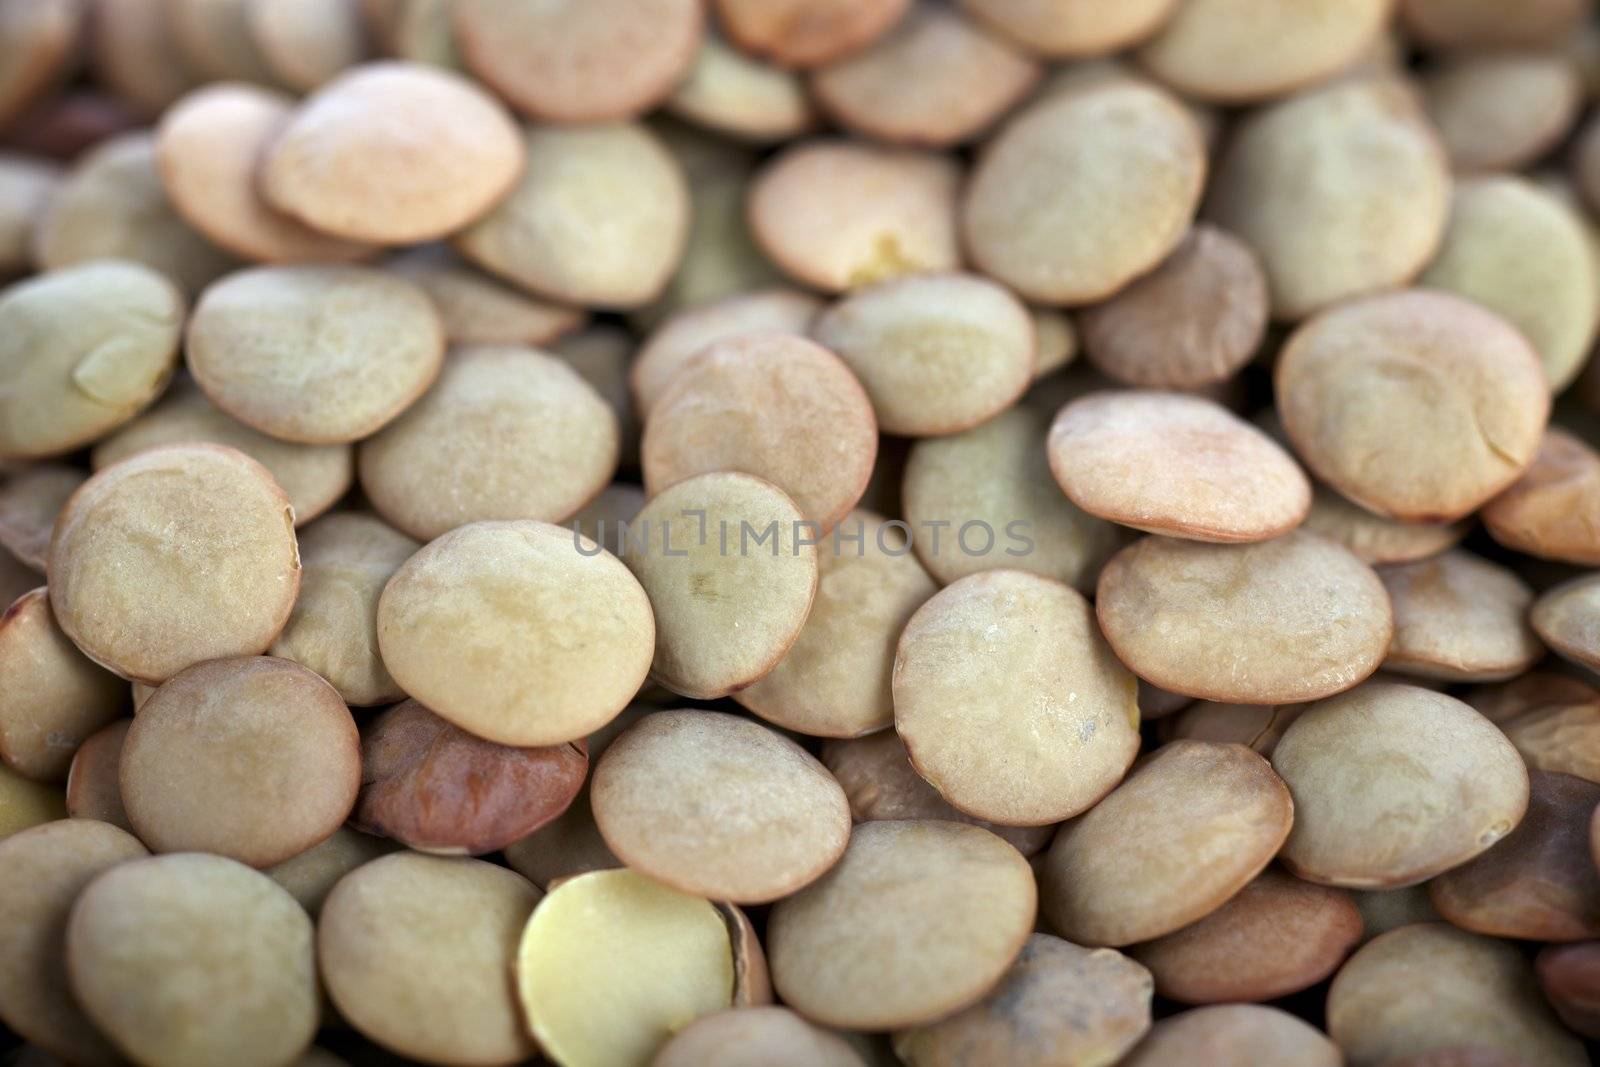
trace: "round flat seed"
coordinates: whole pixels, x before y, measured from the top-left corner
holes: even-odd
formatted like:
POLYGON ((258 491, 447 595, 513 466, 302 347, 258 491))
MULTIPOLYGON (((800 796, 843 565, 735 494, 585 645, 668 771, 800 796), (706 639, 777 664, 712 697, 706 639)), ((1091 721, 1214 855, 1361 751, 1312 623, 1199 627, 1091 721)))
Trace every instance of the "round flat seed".
POLYGON ((1582 698, 1555 701, 1507 718, 1495 720, 1532 769, 1573 775, 1600 784, 1600 698, 1591 695, 1582 698))
POLYGON ((309 1046, 316 1032, 319 1010, 312 922, 295 900, 264 875, 221 856, 186 854, 127 860, 100 875, 79 895, 66 928, 67 964, 73 992, 90 1019, 134 1062, 189 1067, 221 1063, 265 1067, 290 1062, 309 1046))
POLYGON ((1374 44, 1390 13, 1389 0, 1304 0, 1286 5, 1273 0, 1190 0, 1137 52, 1140 64, 1155 77, 1190 98, 1237 105, 1279 96, 1324 80, 1352 64, 1374 44))
POLYGON ((1159 735, 1163 741, 1184 739, 1245 745, 1269 759, 1282 736, 1308 705, 1299 703, 1276 705, 1241 704, 1200 701, 1160 721, 1159 735))
POLYGON ((829 349, 794 335, 761 333, 738 335, 712 344, 680 371, 650 411, 641 447, 645 488, 652 496, 699 474, 735 470, 765 478, 789 495, 807 519, 829 531, 859 502, 873 467, 877 449, 877 426, 869 398, 847 365, 829 349))
POLYGON ((61 179, 61 171, 51 162, 18 153, 0 151, 0 280, 31 272, 33 265, 30 245, 36 223, 61 179))
POLYGON ((307 445, 278 440, 249 427, 220 412, 190 380, 178 380, 159 403, 95 446, 91 459, 97 471, 139 453, 165 445, 203 443, 222 445, 238 450, 263 465, 287 495, 297 526, 311 521, 330 509, 349 489, 355 479, 354 451, 347 445, 307 445))
POLYGON ((1525 620, 1535 595, 1513 572, 1465 551, 1452 550, 1423 561, 1382 567, 1378 571, 1394 607, 1395 631, 1383 665, 1386 670, 1452 682, 1500 680, 1518 675, 1542 658, 1545 650, 1525 620))
POLYGON ((38 97, 68 75, 75 60, 89 5, 79 0, 4 0, 0 5, 0 23, 6 30, 0 38, 0 127, 6 126, 38 97))
POLYGON ((1349 501, 1336 491, 1321 485, 1314 485, 1311 506, 1303 524, 1304 529, 1342 544, 1360 559, 1370 564, 1406 563, 1434 556, 1455 546, 1467 535, 1468 522, 1442 523, 1419 523, 1403 522, 1375 514, 1349 501))
POLYGON ((555 301, 612 308, 636 308, 659 297, 684 252, 690 217, 689 191, 684 173, 665 147, 647 128, 633 123, 612 123, 581 127, 539 126, 526 130, 528 166, 508 195, 455 238, 455 248, 482 268, 536 294, 555 301))
POLYGON ((67 820, 48 823, 0 841, 0 1019, 23 1038, 70 1062, 89 1067, 110 1067, 122 1061, 117 1051, 97 1030, 80 1009, 68 985, 63 934, 74 900, 98 875, 120 863, 148 855, 137 840, 122 830, 93 820, 67 820))
POLYGON ((1581 438, 1552 425, 1546 432, 1532 464, 1518 481, 1484 506, 1480 514, 1489 533, 1504 547, 1538 557, 1587 566, 1600 566, 1600 454, 1581 438))
POLYGON ((1292 98, 1248 115, 1238 126, 1211 185, 1209 211, 1215 221, 1245 241, 1260 256, 1269 281, 1274 318, 1295 321, 1339 300, 1404 284, 1421 271, 1437 249, 1445 227, 1451 189, 1446 156, 1410 88, 1397 79, 1379 77, 1345 82, 1292 98))
POLYGON ((628 866, 687 894, 742 903, 765 903, 788 895, 817 879, 840 858, 850 837, 851 816, 843 790, 825 768, 794 742, 754 722, 720 712, 668 711, 650 715, 616 739, 596 766, 590 795, 595 819, 608 845, 628 866))
POLYGON ((460 349, 449 356, 435 386, 397 420, 361 445, 358 455, 359 481, 375 509, 395 527, 424 541, 467 523, 490 519, 566 520, 601 490, 616 470, 620 430, 613 409, 565 361, 537 350, 513 346, 484 346, 460 349))
POLYGON ((311 92, 366 57, 368 44, 357 0, 274 0, 267 3, 245 0, 250 31, 263 60, 277 80, 301 92, 311 92))
POLYGON ((676 1032, 698 1018, 728 1009, 733 1002, 735 973, 729 930, 715 904, 677 892, 630 870, 583 873, 554 887, 525 926, 516 958, 516 987, 528 1024, 540 1048, 557 1062, 609 1067, 643 1064, 676 1032))
POLYGON ((1131 955, 1153 973, 1157 990, 1164 996, 1189 1004, 1272 1000, 1307 988, 1329 976, 1360 941, 1363 927, 1360 914, 1348 892, 1305 882, 1269 868, 1216 911, 1188 927, 1131 950, 1131 955))
POLYGON ((48 591, 39 588, 23 595, 0 614, 0 758, 24 776, 43 782, 64 781, 75 751, 84 740, 120 714, 128 700, 127 683, 85 658, 58 627, 51 612, 48 591))
POLYGON ((635 521, 634 544, 624 557, 649 596, 657 617, 656 648, 650 676, 671 690, 698 699, 713 699, 746 687, 768 674, 793 646, 809 614, 817 585, 819 565, 815 546, 802 543, 803 516, 792 500, 775 486, 745 474, 725 471, 684 480, 654 498, 635 521))
POLYGON ((173 374, 185 308, 181 295, 165 278, 144 266, 126 261, 103 261, 42 273, 0 291, 0 370, 8 384, 0 400, 0 456, 33 457, 71 452, 128 422, 159 395, 173 374))
POLYGON ((1351 500, 1383 515, 1410 521, 1454 521, 1513 483, 1534 460, 1549 411, 1544 375, 1529 343, 1505 320, 1467 300, 1437 291, 1409 290, 1346 302, 1304 323, 1285 344, 1274 372, 1278 408, 1296 451, 1313 472, 1351 500))
POLYGON ((1420 923, 1396 929, 1369 942, 1338 973, 1328 994, 1327 1029, 1352 1067, 1377 1067, 1410 1055, 1463 1045, 1503 1051, 1523 1062, 1558 1067, 1579 1067, 1589 1058, 1578 1040, 1563 1029, 1538 992, 1532 969, 1518 946, 1459 930, 1442 923, 1420 923))
POLYGON ((1026 49, 1051 58, 1072 58, 1116 53, 1152 35, 1178 8, 1178 0, 1129 0, 1109 5, 1090 0, 962 0, 962 7, 1026 49))
POLYGON ((363 1035, 394 1053, 438 1063, 505 1064, 521 1062, 535 1053, 518 1010, 511 977, 519 936, 541 895, 537 889, 515 873, 482 861, 404 852, 366 862, 340 881, 324 903, 318 927, 317 959, 328 993, 341 1016, 363 1035))
POLYGON ((147 130, 112 137, 80 155, 51 198, 33 233, 33 259, 42 270, 56 270, 98 259, 119 258, 143 264, 164 275, 185 292, 192 295, 233 267, 235 261, 189 226, 172 208, 159 173, 155 135, 147 130))
POLYGON ((1161 937, 1201 919, 1223 905, 1263 870, 1289 834, 1295 806, 1286 787, 1265 759, 1243 746, 1178 740, 1162 747, 1098 804, 1060 830, 1041 864, 1040 891, 1043 916, 1058 933, 1080 944, 1120 946, 1161 937))
POLYGON ((301 591, 287 623, 270 648, 270 654, 301 664, 329 681, 349 705, 370 706, 401 700, 406 695, 385 668, 378 647, 377 619, 380 595, 390 578, 422 545, 374 517, 357 513, 342 513, 329 516, 305 530, 299 544, 302 573, 301 591))
POLYGON ((378 606, 377 628, 382 660, 399 686, 446 720, 478 737, 504 745, 543 746, 579 739, 613 718, 638 691, 649 669, 656 632, 650 599, 620 560, 562 528, 527 520, 471 523, 437 539, 413 556, 391 577, 378 606))
POLYGON ((357 828, 402 842, 413 849, 438 854, 481 854, 497 851, 537 829, 565 809, 582 785, 589 761, 580 741, 538 748, 516 748, 478 739, 443 720, 413 699, 387 711, 367 725, 362 736, 362 793, 351 820, 357 828))
POLYGON ((918 3, 892 33, 867 49, 817 70, 809 83, 819 105, 843 127, 883 142, 945 147, 961 143, 986 130, 1035 86, 1041 74, 1040 65, 1011 43, 958 12, 938 4, 918 3), (932 70, 940 71, 937 79, 926 76, 932 70))
POLYGON ((698 51, 688 71, 664 103, 667 111, 678 118, 733 138, 760 143, 774 142, 802 135, 814 125, 815 115, 804 84, 796 73, 775 66, 740 51, 712 33, 701 39, 698 51))
POLYGON ((776 725, 813 736, 854 738, 893 725, 891 674, 898 637, 912 615, 938 588, 909 550, 905 537, 871 512, 853 512, 819 548, 819 585, 808 619, 791 649, 769 674, 734 695, 743 706, 776 725))
POLYGON ((66 783, 66 807, 71 818, 95 820, 111 824, 132 833, 132 826, 121 800, 120 780, 120 757, 132 720, 120 718, 85 739, 73 755, 66 783))
POLYGON ((1511 831, 1522 819, 1528 803, 1528 773, 1520 756, 1499 730, 1468 706, 1448 696, 1409 685, 1373 683, 1313 705, 1296 720, 1273 751, 1273 764, 1295 797, 1296 820, 1282 860, 1297 876, 1323 884, 1362 888, 1391 888, 1414 884, 1473 859, 1511 831))
POLYGON ((69 498, 88 478, 80 469, 59 464, 46 463, 25 468, 13 478, 0 484, 0 546, 28 566, 41 572, 45 569, 55 519, 69 498))
POLYGON ((742 49, 786 67, 812 67, 822 65, 864 48, 891 30, 909 8, 912 0, 715 0, 715 9, 722 27, 742 49))
POLYGON ((822 747, 820 758, 844 789, 856 822, 895 820, 937 820, 977 825, 1003 838, 1027 858, 1040 853, 1055 833, 1055 826, 1025 827, 1003 826, 976 818, 954 808, 912 765, 903 743, 895 730, 883 730, 860 738, 830 741, 822 747))
POLYGON ((157 684, 201 660, 263 652, 282 629, 298 593, 300 569, 289 502, 265 468, 230 447, 190 443, 150 449, 96 473, 71 499, 58 518, 50 557, 50 596, 57 623, 87 656, 125 678, 157 684))
POLYGON ((1032 318, 1025 306, 1006 289, 975 274, 920 274, 884 281, 852 293, 822 312, 810 330, 814 339, 840 357, 862 382, 883 432, 912 438, 956 433, 986 421, 1013 405, 1033 379, 1037 344, 1032 318))
POLYGON ((317 917, 328 896, 343 877, 358 867, 397 850, 400 846, 396 843, 357 832, 346 827, 340 827, 327 839, 296 856, 267 868, 264 872, 292 895, 313 918, 317 917))
POLYGON ((952 436, 919 440, 912 446, 902 482, 903 509, 918 557, 937 581, 947 584, 965 576, 997 568, 1014 568, 1061 580, 1085 592, 1092 589, 1102 564, 1125 542, 1124 534, 1112 524, 1081 511, 1061 491, 1050 470, 1046 442, 1051 417, 1044 412, 1022 404, 977 427, 952 436))
MULTIPOLYGON (((370 249, 321 234, 268 208, 255 187, 255 169, 263 151, 287 121, 294 106, 290 96, 244 84, 220 84, 192 92, 165 112, 155 135, 163 185, 175 211, 192 226, 220 246, 243 258, 265 262, 337 261, 360 258, 370 249)), ((278 10, 277 3, 252 3, 252 9, 278 10)))
POLYGON ((1458 927, 1493 936, 1540 941, 1575 941, 1600 937, 1600 877, 1588 848, 1591 816, 1600 802, 1600 785, 1571 775, 1532 771, 1528 811, 1522 822, 1497 846, 1470 862, 1440 875, 1429 882, 1430 897, 1442 916, 1458 927))
POLYGON ((976 266, 1028 299, 1047 304, 1077 305, 1101 301, 1159 264, 1179 245, 1193 220, 1206 173, 1205 150, 1198 127, 1175 99, 1156 89, 1130 81, 1105 81, 1046 96, 1008 123, 986 147, 966 189, 961 209, 963 236, 976 266), (1075 180, 1063 183, 1059 176, 1071 173, 1075 180))
POLYGON ((466 66, 514 107, 535 119, 558 123, 589 123, 626 118, 645 112, 665 98, 688 71, 703 33, 703 12, 699 0, 589 0, 583 3, 545 3, 540 0, 455 0, 451 5, 454 29, 466 66))
POLYGON ((350 815, 361 781, 360 742, 354 720, 334 689, 309 670, 269 656, 213 660, 188 669, 161 686, 140 709, 125 741, 118 774, 126 811, 140 838, 157 852, 201 851, 224 855, 256 867, 269 866, 299 854, 329 836, 350 815))
POLYGON ((674 314, 654 330, 641 345, 629 373, 630 387, 640 413, 646 417, 682 368, 709 345, 743 333, 770 332, 806 335, 822 304, 813 296, 793 289, 771 288, 690 306, 674 314))
POLYGON ((1278 1008, 1252 1004, 1226 1004, 1193 1009, 1162 1020, 1122 1063, 1120 1067, 1176 1067, 1196 1063, 1269 1063, 1279 1067, 1340 1067, 1344 1062, 1340 1049, 1317 1029, 1278 1008))
POLYGON ((769 917, 768 944, 775 988, 786 1003, 815 1022, 850 1029, 886 1029, 916 1026, 939 1019, 978 1001, 1003 977, 1025 944, 1033 926, 1037 900, 1031 869, 1016 851, 993 834, 973 826, 935 821, 880 822, 858 825, 842 860, 823 879, 777 904, 769 917))
POLYGON ((1101 570, 1096 603, 1100 625, 1119 658, 1143 678, 1169 690, 1212 700, 1267 704, 1312 700, 1350 688, 1375 671, 1387 650, 1393 627, 1388 597, 1376 574, 1341 546, 1311 534, 1292 532, 1282 537, 1251 545, 1225 546, 1155 537, 1144 538, 1117 555, 1101 570), (1227 648, 1230 654, 1219 659, 1216 649, 1227 648))
POLYGON ((749 227, 762 252, 782 271, 807 286, 833 293, 906 274, 957 269, 961 256, 956 228, 956 197, 961 177, 959 165, 952 158, 927 152, 832 140, 804 142, 780 152, 754 179, 748 196, 749 227))
POLYGON ((452 73, 420 64, 385 62, 357 66, 326 84, 305 100, 265 151, 260 163, 259 188, 270 205, 319 231, 350 240, 385 244, 416 243, 450 234, 483 214, 514 186, 526 160, 520 135, 504 108, 477 85, 452 73))
POLYGON ((1580 211, 1554 194, 1518 177, 1487 177, 1460 181, 1454 189, 1449 227, 1438 254, 1418 283, 1462 295, 1503 317, 1524 334, 1538 353, 1552 391, 1560 391, 1576 377, 1586 362, 1600 323, 1600 270, 1586 220, 1580 211))
POLYGON ((1534 604, 1528 618, 1534 631, 1552 650, 1567 660, 1592 670, 1600 666, 1600 575, 1590 575, 1568 581, 1543 593, 1534 604))
POLYGON ((286 266, 257 268, 233 274, 208 288, 199 299, 187 328, 185 349, 188 365, 198 384, 217 407, 245 424, 280 439, 313 444, 345 443, 371 436, 417 400, 437 379, 444 359, 445 338, 441 318, 422 289, 389 273, 359 267, 286 266))
POLYGON ((1583 99, 1578 71, 1566 58, 1554 53, 1464 55, 1449 58, 1423 80, 1426 101, 1455 170, 1459 172, 1512 171, 1530 165, 1561 141, 1577 117, 1583 99))
POLYGON ((587 317, 583 310, 541 301, 474 268, 457 257, 446 245, 429 245, 407 250, 385 261, 383 268, 416 284, 431 298, 443 323, 446 340, 452 345, 545 345, 583 326, 587 317))
POLYGON ((1558 41, 1569 34, 1592 10, 1591 0, 1534 0, 1524 5, 1509 7, 1498 0, 1401 0, 1399 11, 1404 29, 1424 46, 1442 48, 1537 46, 1558 41))
POLYGON ((1535 966, 1541 989, 1563 1022, 1570 1028, 1587 1037, 1593 1037, 1600 1033, 1600 945, 1589 943, 1547 946, 1537 956, 1535 966))
POLYGON ((944 1020, 894 1035, 895 1052, 909 1067, 955 1067, 983 1063, 1039 1067, 1061 1064, 1108 1064, 1116 1062, 1150 1030, 1151 976, 1146 969, 1115 950, 1083 948, 1047 934, 1032 934, 1011 969, 984 1000, 944 1020))
POLYGON ((1151 532, 1212 542, 1263 541, 1285 533, 1303 521, 1312 500, 1310 483, 1293 459, 1268 436, 1213 401, 1182 394, 1120 391, 1095 393, 1068 404, 1055 418, 1048 440, 1050 467, 1063 490, 1078 507, 1102 518, 1151 532))
POLYGON ((917 770, 953 805, 971 815, 1008 825, 1048 825, 1080 814, 1112 790, 1133 761, 1139 745, 1135 678, 1118 662, 1099 633, 1088 600, 1065 584, 1026 572, 997 570, 963 578, 929 599, 910 620, 900 638, 893 674, 895 725, 917 770))
POLYGON ((1227 380, 1249 361, 1261 344, 1269 316, 1266 278, 1255 255, 1247 245, 1222 230, 1199 223, 1155 270, 1129 285, 1107 301, 1085 310, 1079 318, 1085 352, 1094 366, 1111 377, 1131 385, 1170 389, 1191 389, 1227 380))
POLYGON ((842 1037, 808 1023, 788 1009, 777 1007, 755 1007, 719 1012, 696 1019, 666 1042, 649 1061, 651 1067, 740 1067, 756 1062, 765 1067, 865 1067, 865 1063, 842 1037))

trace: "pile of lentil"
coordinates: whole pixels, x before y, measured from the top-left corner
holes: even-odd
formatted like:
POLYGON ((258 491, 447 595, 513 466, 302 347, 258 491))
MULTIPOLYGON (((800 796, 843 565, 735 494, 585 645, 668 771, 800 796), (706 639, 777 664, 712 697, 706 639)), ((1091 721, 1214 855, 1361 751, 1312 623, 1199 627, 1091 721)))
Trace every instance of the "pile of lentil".
POLYGON ((0 0, 0 607, 0 1063, 10 1067, 499 1067, 1578 1067, 1600 1040, 1600 181, 1600 10, 1575 0, 0 0))

